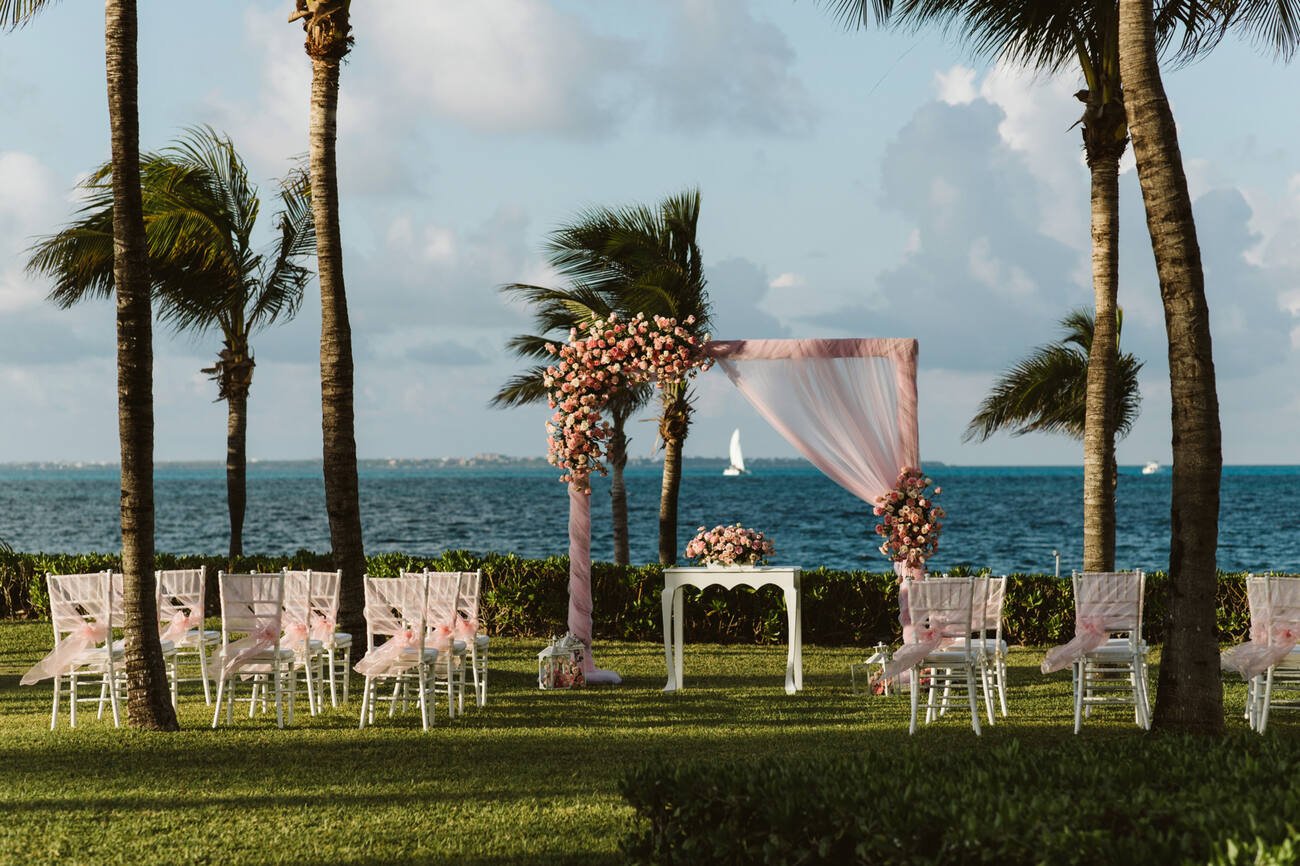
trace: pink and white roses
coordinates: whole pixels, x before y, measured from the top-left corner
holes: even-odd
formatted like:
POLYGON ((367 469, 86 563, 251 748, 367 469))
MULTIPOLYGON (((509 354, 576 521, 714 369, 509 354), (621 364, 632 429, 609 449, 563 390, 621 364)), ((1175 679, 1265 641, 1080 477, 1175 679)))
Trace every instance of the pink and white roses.
POLYGON ((927 488, 934 482, 915 467, 904 467, 899 474, 895 488, 877 499, 872 512, 882 520, 875 528, 876 534, 884 538, 879 551, 897 563, 919 568, 937 551, 945 511, 934 500, 942 491, 940 487, 935 487, 932 494, 927 494, 927 488))
POLYGON ((622 388, 652 381, 661 389, 691 377, 712 364, 702 348, 707 336, 693 333, 694 316, 687 317, 681 324, 669 317, 638 315, 627 321, 612 313, 608 319, 594 320, 582 329, 571 329, 568 344, 547 346, 550 352, 558 356, 558 362, 545 370, 543 381, 550 394, 549 405, 555 412, 547 425, 549 440, 548 461, 562 470, 561 480, 585 487, 591 472, 605 473, 603 444, 612 429, 601 414, 609 399, 622 388))
POLYGON ((757 565, 774 553, 774 545, 762 532, 744 527, 738 523, 730 526, 720 525, 710 530, 700 526, 697 534, 686 546, 685 555, 704 565, 712 563, 727 565, 744 564, 757 565))

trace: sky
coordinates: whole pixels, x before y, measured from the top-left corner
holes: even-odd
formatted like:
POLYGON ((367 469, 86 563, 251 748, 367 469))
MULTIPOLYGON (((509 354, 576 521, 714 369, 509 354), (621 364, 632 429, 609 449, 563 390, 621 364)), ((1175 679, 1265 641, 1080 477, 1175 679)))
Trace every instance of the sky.
MULTIPOLYGON (((557 284, 542 252, 548 234, 587 207, 651 203, 693 185, 703 194, 699 235, 718 338, 803 337, 917 337, 922 459, 965 465, 1081 465, 1081 445, 1063 436, 996 436, 985 443, 963 443, 963 430, 999 373, 1056 334, 1069 309, 1090 305, 1088 177, 1076 128, 1078 75, 1044 76, 986 61, 938 33, 849 31, 813 0, 658 0, 654 4, 565 0, 387 0, 354 6, 355 47, 342 73, 338 149, 345 270, 356 363, 357 450, 362 459, 545 454, 545 407, 493 410, 488 400, 522 364, 504 348, 509 336, 530 330, 530 313, 498 292, 506 282, 557 284)), ((109 156, 101 10, 94 3, 56 3, 27 27, 0 39, 0 462, 117 460, 113 306, 106 301, 60 311, 45 300, 48 283, 23 271, 31 242, 68 222, 77 206, 76 183, 109 156)), ((1298 72, 1249 44, 1231 40, 1202 61, 1165 73, 1194 204, 1211 316, 1226 463, 1300 463, 1300 112, 1294 111, 1298 72)), ((265 194, 263 238, 269 244, 274 183, 307 148, 310 70, 289 0, 210 3, 140 0, 141 147, 159 150, 196 123, 230 134, 265 194)), ((317 458, 320 453, 318 286, 313 282, 298 318, 256 335, 247 449, 254 460, 317 458)), ((1123 347, 1143 359, 1141 418, 1117 450, 1122 465, 1170 460, 1170 421, 1163 313, 1131 153, 1121 165, 1121 305, 1125 308, 1123 347)), ((220 338, 158 331, 155 340, 156 460, 224 460, 225 411, 206 375, 220 338)), ((723 456, 732 428, 741 428, 747 457, 795 455, 715 369, 699 377, 687 456, 723 456)), ((653 424, 631 423, 633 456, 653 455, 653 424)))

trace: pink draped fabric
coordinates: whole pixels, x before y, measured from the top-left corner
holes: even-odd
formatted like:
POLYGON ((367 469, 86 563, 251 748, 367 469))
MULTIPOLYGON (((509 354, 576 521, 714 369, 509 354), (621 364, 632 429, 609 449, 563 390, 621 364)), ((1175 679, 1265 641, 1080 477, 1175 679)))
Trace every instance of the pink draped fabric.
POLYGON ((621 683, 621 677, 612 671, 595 668, 592 650, 592 622, 593 603, 591 587, 590 518, 590 490, 569 483, 569 545, 570 567, 568 630, 583 642, 589 650, 584 657, 584 667, 587 683, 621 683))
POLYGON ((336 623, 333 618, 316 612, 311 627, 310 636, 312 640, 319 641, 323 643, 327 643, 333 639, 336 627, 336 623))
POLYGON ((82 653, 107 639, 108 633, 107 623, 93 622, 84 622, 81 626, 77 627, 59 642, 58 646, 24 674, 20 681, 20 685, 33 685, 43 680, 67 673, 82 653))
POLYGON ((418 650, 420 642, 417 629, 407 628, 402 632, 392 636, 383 644, 370 652, 354 665, 354 670, 363 676, 386 676, 400 673, 422 661, 418 655, 412 654, 409 659, 403 659, 403 655, 412 650, 418 650))
POLYGON ((1273 628, 1269 634, 1256 635, 1256 629, 1252 626, 1252 639, 1245 643, 1234 646, 1223 652, 1221 658, 1221 668, 1235 671, 1248 680, 1265 672, 1285 659, 1296 647, 1300 639, 1300 629, 1285 624, 1273 628))
MULTIPOLYGON (((868 504, 892 488, 902 467, 920 465, 916 375, 918 348, 916 339, 807 339, 714 341, 704 347, 751 404, 794 447, 832 480, 868 504)), ((900 618, 905 644, 913 638, 905 592, 900 590, 900 618)))
POLYGON ((939 621, 932 625, 915 629, 913 640, 904 644, 883 668, 883 679, 892 679, 908 671, 924 658, 929 655, 954 638, 964 637, 969 623, 954 623, 939 621))
POLYGON ((178 609, 173 614, 166 628, 161 633, 159 638, 163 641, 170 641, 174 643, 179 643, 191 629, 202 627, 203 619, 199 614, 192 612, 188 614, 178 609))
POLYGON ((1061 670, 1068 667, 1088 653, 1096 649, 1106 642, 1108 634, 1102 617, 1093 615, 1081 614, 1077 617, 1075 636, 1065 644, 1054 647, 1048 650, 1040 666, 1041 671, 1045 674, 1061 670))
POLYGON ((247 636, 225 646, 222 652, 224 676, 229 677, 245 662, 261 654, 273 650, 279 636, 276 624, 268 622, 247 636))

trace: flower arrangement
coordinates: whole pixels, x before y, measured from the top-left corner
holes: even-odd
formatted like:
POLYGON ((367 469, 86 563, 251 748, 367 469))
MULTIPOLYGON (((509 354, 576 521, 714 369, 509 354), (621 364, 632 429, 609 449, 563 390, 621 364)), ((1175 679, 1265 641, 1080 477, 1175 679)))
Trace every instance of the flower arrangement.
POLYGON ((653 381, 660 390, 686 380, 712 364, 702 350, 707 337, 693 332, 694 316, 690 316, 680 323, 670 317, 637 315, 626 321, 613 313, 606 319, 594 320, 582 329, 572 329, 567 344, 547 346, 558 360, 544 372, 543 382, 550 393, 549 404, 555 411, 547 426, 549 440, 548 461, 562 470, 561 480, 584 487, 592 471, 604 474, 603 444, 612 429, 600 414, 611 397, 623 387, 653 381))
POLYGON ((759 531, 746 528, 738 523, 730 526, 720 525, 710 530, 700 526, 697 534, 686 546, 685 555, 704 565, 712 563, 727 565, 744 564, 757 565, 774 553, 774 544, 759 531))
POLYGON ((926 495, 932 481, 917 467, 904 467, 899 475, 894 489, 876 499, 873 513, 882 519, 875 529, 876 534, 884 538, 879 551, 897 563, 916 568, 922 568, 926 560, 937 551, 945 510, 934 500, 943 490, 936 486, 932 494, 926 495))

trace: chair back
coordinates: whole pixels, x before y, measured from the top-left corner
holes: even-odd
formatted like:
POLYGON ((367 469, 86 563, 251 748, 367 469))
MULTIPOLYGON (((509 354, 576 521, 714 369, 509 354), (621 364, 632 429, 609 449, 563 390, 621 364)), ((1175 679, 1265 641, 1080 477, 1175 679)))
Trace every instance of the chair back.
POLYGON ((1141 643, 1145 574, 1140 569, 1130 572, 1074 572, 1072 579, 1075 596, 1076 623, 1091 619, 1111 636, 1125 636, 1135 648, 1141 643))
POLYGON ((1288 630, 1294 633, 1300 630, 1300 577, 1275 575, 1268 578, 1268 627, 1270 644, 1276 639, 1279 631, 1288 630))
POLYGON ((985 582, 982 629, 986 637, 991 633, 997 640, 1001 641, 1003 612, 1005 603, 1007 586, 1007 576, 998 577, 987 576, 977 579, 985 582))
POLYGON ((103 625, 110 636, 115 621, 111 596, 111 580, 109 571, 95 573, 67 575, 46 575, 50 606, 56 648, 67 634, 81 629, 87 622, 103 625))
POLYGON ((428 596, 426 604, 427 614, 427 626, 432 629, 446 629, 448 633, 455 628, 461 589, 461 572, 426 572, 429 582, 428 596))
POLYGON ((282 626, 285 636, 285 642, 296 649, 304 649, 309 638, 311 621, 310 611, 311 575, 310 570, 290 570, 286 567, 283 571, 284 581, 283 616, 282 626))
POLYGON ((476 633, 479 629, 479 604, 482 580, 482 573, 480 569, 472 572, 460 572, 459 597, 456 605, 458 622, 458 627, 463 626, 467 633, 476 633))
POLYGON ((341 589, 341 570, 329 572, 311 570, 310 575, 310 599, 309 603, 312 634, 313 638, 329 643, 333 640, 336 628, 341 589))
POLYGON ((420 637, 421 649, 426 622, 426 599, 428 580, 423 573, 404 573, 395 578, 380 578, 364 576, 364 615, 366 622, 368 647, 374 649, 376 637, 391 637, 402 634, 409 629, 414 630, 420 637))
POLYGON ((177 618, 197 620, 199 629, 205 616, 206 565, 196 569, 172 570, 160 570, 156 572, 156 587, 158 616, 161 623, 169 623, 177 618))
POLYGON ((222 636, 223 644, 227 643, 231 634, 277 634, 276 647, 278 650, 278 636, 283 627, 284 577, 283 573, 255 573, 233 574, 218 572, 222 618, 222 636))
POLYGON ((1269 606, 1268 602, 1270 577, 1262 575, 1248 574, 1245 580, 1248 606, 1250 618, 1250 641, 1263 644, 1267 643, 1269 628, 1269 606))
POLYGON ((970 643, 975 584, 972 577, 947 577, 916 580, 907 580, 907 596, 911 621, 916 628, 914 639, 918 642, 924 641, 923 634, 927 631, 946 638, 962 639, 968 651, 970 643))

